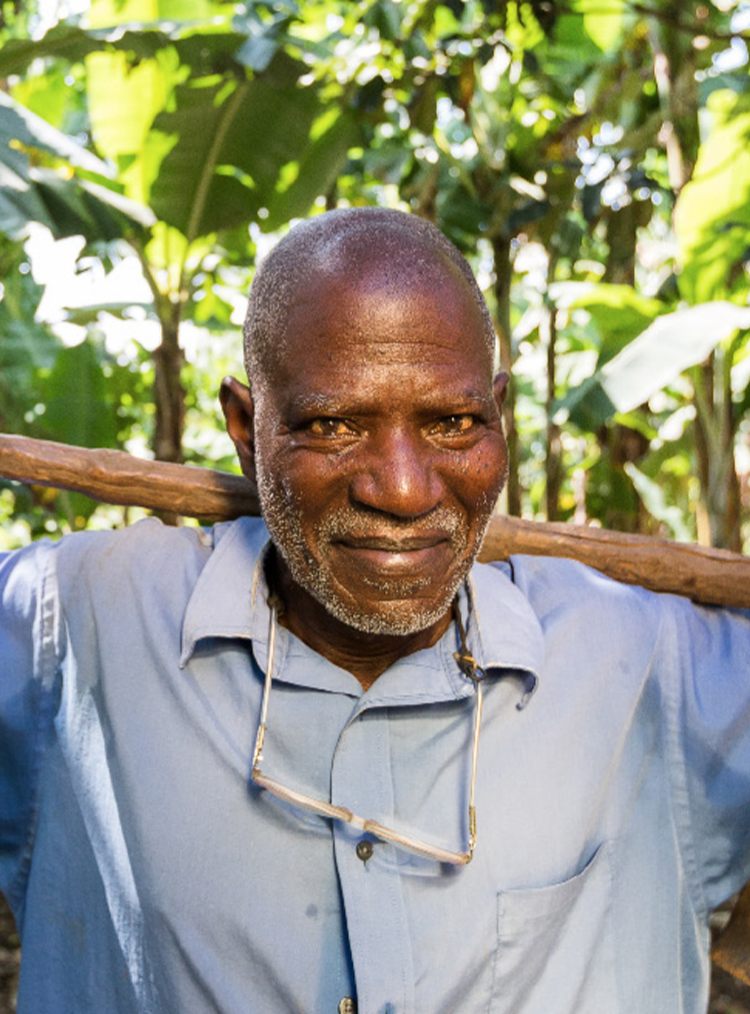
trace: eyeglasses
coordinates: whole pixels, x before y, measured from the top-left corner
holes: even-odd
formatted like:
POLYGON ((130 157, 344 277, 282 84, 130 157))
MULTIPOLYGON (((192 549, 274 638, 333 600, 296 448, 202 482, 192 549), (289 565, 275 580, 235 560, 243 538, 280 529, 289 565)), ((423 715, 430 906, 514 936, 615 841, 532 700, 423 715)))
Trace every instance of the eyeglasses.
POLYGON ((252 778, 256 784, 292 806, 328 818, 345 822, 355 828, 421 856, 454 865, 466 865, 472 860, 476 841, 475 791, 479 738, 483 698, 482 681, 486 673, 466 651, 465 634, 458 608, 454 608, 462 650, 453 655, 465 676, 473 681, 476 689, 471 756, 471 771, 468 816, 468 851, 454 852, 422 841, 414 837, 389 828, 375 820, 362 818, 345 808, 316 799, 289 787, 263 773, 261 766, 271 688, 277 620, 275 607, 271 605, 270 615, 267 664, 260 718, 252 764, 252 778))

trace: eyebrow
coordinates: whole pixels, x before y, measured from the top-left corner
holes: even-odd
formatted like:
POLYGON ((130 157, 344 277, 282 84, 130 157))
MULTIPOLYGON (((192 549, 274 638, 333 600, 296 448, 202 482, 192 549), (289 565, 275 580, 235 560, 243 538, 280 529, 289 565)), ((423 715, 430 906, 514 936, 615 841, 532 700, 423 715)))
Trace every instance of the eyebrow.
POLYGON ((344 407, 342 401, 334 395, 320 394, 302 395, 292 397, 291 402, 292 407, 298 411, 314 411, 335 414, 341 412, 344 407))
MULTIPOLYGON (((300 412, 317 412, 323 414, 344 415, 355 410, 359 411, 363 408, 362 404, 354 405, 343 396, 332 394, 316 393, 292 396, 290 403, 293 410, 300 412)), ((450 409, 457 410, 458 406, 489 405, 493 401, 492 396, 478 389, 471 388, 460 392, 437 391, 432 397, 428 395, 419 401, 419 407, 426 410, 435 409, 450 409)), ((365 410, 369 406, 365 403, 365 410)))

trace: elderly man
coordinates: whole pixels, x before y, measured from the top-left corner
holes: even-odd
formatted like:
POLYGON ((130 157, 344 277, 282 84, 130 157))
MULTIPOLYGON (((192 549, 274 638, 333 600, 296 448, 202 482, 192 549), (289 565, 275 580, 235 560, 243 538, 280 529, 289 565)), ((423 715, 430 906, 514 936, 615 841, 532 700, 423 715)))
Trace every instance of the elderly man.
POLYGON ((244 473, 259 486, 265 524, 248 518, 204 532, 144 522, 124 532, 86 534, 12 554, 0 566, 0 884, 16 910, 25 948, 18 1010, 37 1014, 243 1014, 352 1012, 363 1014, 630 1014, 702 1011, 708 990, 708 912, 750 875, 750 617, 624 587, 569 561, 516 558, 511 565, 472 565, 507 471, 500 413, 507 377, 492 378, 494 342, 490 318, 467 264, 435 228, 401 213, 366 209, 330 213, 296 227, 255 276, 246 329, 248 386, 225 380, 221 400, 244 473))

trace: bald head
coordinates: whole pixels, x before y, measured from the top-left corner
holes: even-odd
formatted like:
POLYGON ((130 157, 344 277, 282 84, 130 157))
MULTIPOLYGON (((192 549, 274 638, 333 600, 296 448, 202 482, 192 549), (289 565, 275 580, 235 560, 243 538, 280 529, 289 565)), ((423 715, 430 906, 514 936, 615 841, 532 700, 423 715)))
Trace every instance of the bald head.
POLYGON ((319 281, 347 277, 362 289, 370 286, 395 294, 429 286, 440 288, 451 283, 468 293, 479 311, 490 363, 494 360, 495 334, 490 315, 469 265, 454 245, 433 225, 413 215, 383 208, 358 208, 333 211, 299 224, 276 246, 257 271, 253 282, 244 330, 246 369, 252 390, 269 374, 270 365, 284 347, 286 316, 299 291, 319 281))

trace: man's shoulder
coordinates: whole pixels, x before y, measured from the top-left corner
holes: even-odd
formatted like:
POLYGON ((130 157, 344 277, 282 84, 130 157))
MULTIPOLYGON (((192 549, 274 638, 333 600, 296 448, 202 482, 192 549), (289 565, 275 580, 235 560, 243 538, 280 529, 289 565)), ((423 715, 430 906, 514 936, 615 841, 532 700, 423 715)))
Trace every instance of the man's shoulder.
POLYGON ((100 582, 166 584, 194 583, 219 542, 240 526, 246 533, 263 524, 259 519, 246 518, 208 528, 168 526, 155 518, 147 518, 121 530, 77 533, 64 537, 56 547, 56 567, 61 590, 77 585, 100 582))
POLYGON ((508 562, 486 565, 494 572, 500 571, 522 594, 543 626, 553 617, 565 617, 582 621, 616 622, 620 626, 631 622, 643 628, 653 622, 658 623, 664 600, 672 597, 658 595, 639 586, 621 583, 586 565, 567 558, 545 556, 513 555, 508 562))
POLYGON ((206 529, 168 526, 155 518, 148 518, 122 529, 103 531, 88 531, 64 536, 56 546, 59 573, 130 567, 144 568, 150 571, 159 568, 165 560, 203 555, 211 549, 213 538, 211 529, 206 529))

